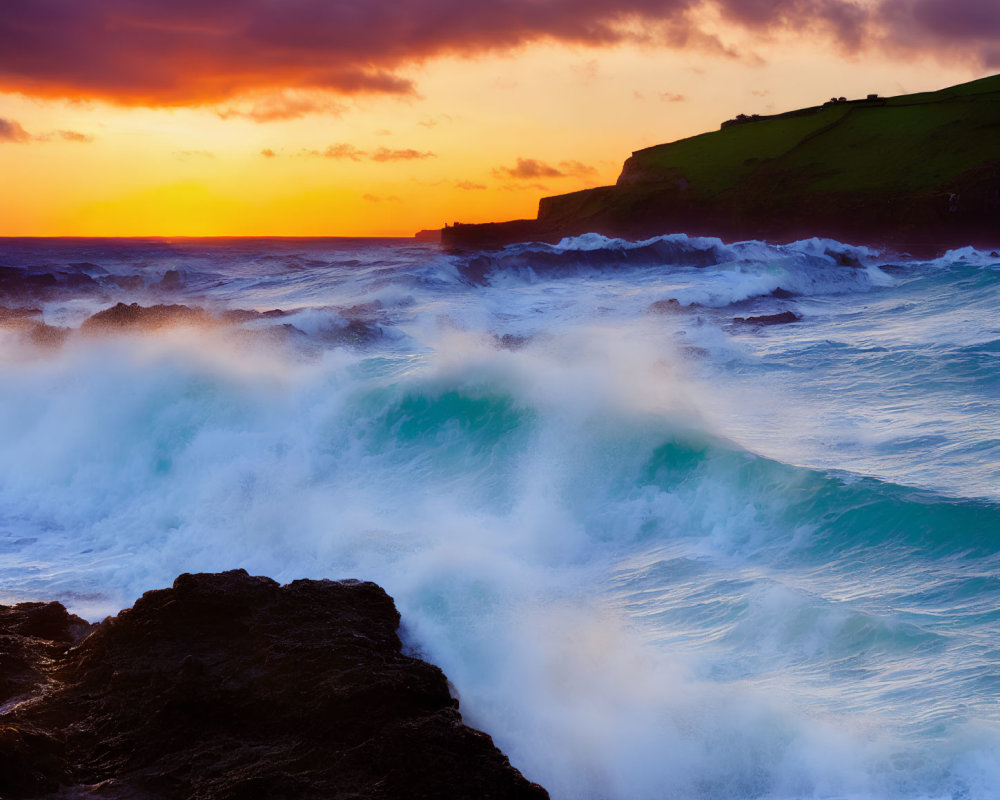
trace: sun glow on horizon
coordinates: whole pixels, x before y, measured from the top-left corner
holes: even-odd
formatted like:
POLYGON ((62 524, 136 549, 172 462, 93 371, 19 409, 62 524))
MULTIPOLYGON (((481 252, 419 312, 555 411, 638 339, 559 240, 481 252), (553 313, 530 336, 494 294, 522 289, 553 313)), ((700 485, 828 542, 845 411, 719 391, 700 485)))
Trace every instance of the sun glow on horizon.
POLYGON ((703 52, 617 46, 603 49, 558 45, 532 46, 512 55, 437 58, 409 71, 420 91, 418 96, 360 95, 348 98, 313 92, 265 93, 210 105, 163 108, 128 107, 90 100, 48 100, 0 93, 0 119, 16 120, 25 136, 0 143, 0 236, 404 236, 455 221, 478 222, 535 216, 539 197, 613 183, 631 150, 715 129, 720 121, 742 110, 769 113, 814 103, 832 94, 897 93, 958 83, 983 73, 960 63, 944 70, 938 62, 908 65, 906 85, 899 84, 900 63, 889 60, 849 61, 832 54, 820 58, 807 43, 784 42, 770 50, 768 62, 752 64, 703 52))

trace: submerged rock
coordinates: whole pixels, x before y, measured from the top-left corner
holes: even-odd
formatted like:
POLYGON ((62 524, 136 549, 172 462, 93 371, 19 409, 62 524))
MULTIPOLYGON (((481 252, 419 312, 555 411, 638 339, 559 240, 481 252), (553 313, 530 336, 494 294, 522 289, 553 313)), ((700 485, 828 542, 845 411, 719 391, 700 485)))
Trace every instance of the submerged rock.
POLYGON ((18 307, 10 307, 0 306, 0 324, 12 323, 24 320, 38 320, 42 318, 43 314, 42 310, 38 308, 18 307))
POLYGON ((801 317, 791 311, 786 311, 776 314, 745 317, 734 317, 733 321, 737 323, 764 325, 770 325, 785 324, 800 321, 801 317))
POLYGON ((119 302, 114 306, 94 314, 82 323, 81 330, 88 332, 127 329, 155 329, 171 325, 184 324, 207 324, 211 319, 207 312, 199 308, 194 308, 184 305, 156 305, 145 307, 134 302, 130 304, 119 302))
POLYGON ((665 314, 674 313, 685 309, 678 300, 674 298, 667 299, 655 301, 645 308, 645 313, 652 314, 665 314))
POLYGON ((233 309, 224 312, 220 315, 220 319, 227 323, 234 324, 239 324, 261 320, 281 318, 290 315, 292 312, 280 309, 274 309, 262 312, 261 311, 241 309, 233 309))
POLYGON ((129 291, 135 292, 142 291, 146 286, 144 279, 138 275, 110 275, 103 279, 106 284, 129 291))
POLYGON ((42 347, 56 347, 64 341, 68 333, 68 329, 47 325, 44 321, 42 309, 18 307, 11 308, 0 306, 0 329, 14 331, 23 342, 42 347))
POLYGON ((15 670, 4 670, 6 696, 20 695, 26 702, 7 702, 0 711, 0 796, 9 798, 86 796, 120 798, 543 798, 548 794, 515 770, 486 734, 466 727, 440 669, 403 654, 397 632, 399 617, 391 597, 373 583, 300 580, 284 586, 241 570, 218 574, 180 575, 170 589, 147 592, 130 609, 104 621, 77 647, 70 644, 89 628, 57 604, 28 604, 0 609, 0 632, 5 660, 14 652, 15 670))
POLYGON ((164 275, 160 281, 151 285, 151 288, 163 291, 175 291, 183 289, 184 285, 179 272, 175 269, 170 269, 164 275))
POLYGON ((493 340, 498 348, 514 351, 520 350, 527 346, 531 341, 532 337, 508 333, 501 335, 493 334, 493 340))

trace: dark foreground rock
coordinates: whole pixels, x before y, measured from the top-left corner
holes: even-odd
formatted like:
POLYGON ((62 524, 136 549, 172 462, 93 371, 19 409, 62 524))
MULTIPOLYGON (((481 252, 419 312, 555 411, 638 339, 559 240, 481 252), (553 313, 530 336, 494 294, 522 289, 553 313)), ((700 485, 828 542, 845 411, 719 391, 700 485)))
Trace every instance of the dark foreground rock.
POLYGON ((0 797, 9 798, 268 798, 545 798, 548 794, 513 768, 487 735, 465 726, 440 669, 402 653, 397 632, 399 617, 391 597, 373 583, 300 580, 284 586, 242 571, 179 576, 171 589, 148 592, 132 607, 94 627, 70 615, 57 603, 0 607, 0 797))

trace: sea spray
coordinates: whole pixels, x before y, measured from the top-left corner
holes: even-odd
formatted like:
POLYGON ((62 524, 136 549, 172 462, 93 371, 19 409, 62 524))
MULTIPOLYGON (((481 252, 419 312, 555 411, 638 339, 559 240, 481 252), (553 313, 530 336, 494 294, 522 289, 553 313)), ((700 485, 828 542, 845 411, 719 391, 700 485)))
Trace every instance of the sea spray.
MULTIPOLYGON (((995 262, 961 253, 942 263, 895 263, 824 241, 792 247, 710 245, 700 266, 616 263, 612 247, 598 243, 591 263, 515 274, 499 269, 470 282, 461 258, 430 249, 368 243, 271 246, 268 260, 246 246, 169 253, 181 285, 164 293, 157 247, 143 255, 157 273, 134 300, 185 303, 213 308, 283 308, 290 315, 235 325, 84 336, 72 330, 60 348, 38 348, 5 331, 0 388, 0 574, 7 599, 56 598, 96 619, 179 573, 240 567, 280 579, 354 576, 378 581, 398 600, 407 644, 442 666, 456 685, 467 721, 488 730, 517 766, 560 798, 992 798, 1000 788, 995 687, 1000 511, 996 497, 995 382, 995 262), (792 307, 803 321, 766 330, 738 325, 732 318, 792 307), (353 341, 328 335, 353 319, 375 333, 353 341), (679 312, 658 313, 649 306, 675 296, 685 300, 679 312), (861 266, 839 263, 832 250, 853 256, 861 266)), ((129 299, 108 293, 38 298, 48 320, 78 327, 86 313, 129 299)), ((117 271, 136 254, 115 244, 109 266, 117 271)))

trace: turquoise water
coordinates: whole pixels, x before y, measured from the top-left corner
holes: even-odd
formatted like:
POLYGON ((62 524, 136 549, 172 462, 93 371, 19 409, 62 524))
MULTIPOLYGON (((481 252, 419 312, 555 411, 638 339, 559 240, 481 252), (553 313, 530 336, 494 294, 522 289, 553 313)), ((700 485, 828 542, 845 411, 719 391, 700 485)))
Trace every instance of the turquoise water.
POLYGON ((408 646, 442 666, 456 687, 466 720, 490 732, 515 765, 559 798, 996 798, 1000 785, 1000 257, 968 249, 925 262, 815 239, 784 247, 673 236, 635 245, 588 235, 556 246, 517 246, 500 252, 452 254, 406 242, 369 240, 1 241, 0 264, 54 279, 2 305, 30 305, 70 332, 60 346, 44 346, 12 326, 0 331, 0 601, 56 598, 93 619, 115 611, 179 573, 240 567, 277 578, 358 577, 380 581, 398 601, 408 646), (88 335, 77 330, 87 316, 118 301, 289 312, 232 324, 88 335), (733 322, 786 311, 801 318, 783 326, 733 322))

